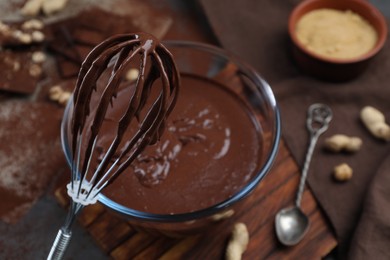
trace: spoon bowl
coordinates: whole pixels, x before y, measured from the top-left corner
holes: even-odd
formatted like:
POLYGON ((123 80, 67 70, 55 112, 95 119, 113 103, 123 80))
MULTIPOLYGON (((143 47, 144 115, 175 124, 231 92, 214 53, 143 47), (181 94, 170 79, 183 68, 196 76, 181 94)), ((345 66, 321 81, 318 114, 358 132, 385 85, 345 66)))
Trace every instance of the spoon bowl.
POLYGON ((280 242, 285 245, 290 246, 295 245, 304 237, 307 232, 309 228, 310 224, 308 217, 303 213, 299 207, 294 206, 289 208, 282 209, 276 216, 275 226, 276 228, 276 232, 280 242))

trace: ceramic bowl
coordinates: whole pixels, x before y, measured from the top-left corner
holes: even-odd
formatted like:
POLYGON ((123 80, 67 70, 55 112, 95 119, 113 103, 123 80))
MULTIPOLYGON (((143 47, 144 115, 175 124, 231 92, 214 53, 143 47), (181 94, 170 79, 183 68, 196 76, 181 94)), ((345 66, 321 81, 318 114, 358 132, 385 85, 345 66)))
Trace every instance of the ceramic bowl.
POLYGON ((296 6, 290 15, 288 23, 288 30, 292 43, 293 48, 292 53, 297 65, 305 72, 316 77, 327 80, 336 81, 341 81, 350 80, 360 75, 366 68, 373 57, 377 55, 382 48, 387 38, 387 25, 384 16, 372 5, 368 1, 360 0, 305 0, 296 6), (374 47, 368 52, 356 58, 350 59, 338 59, 321 56, 307 49, 298 39, 296 35, 296 25, 302 16, 311 11, 324 8, 334 9, 344 11, 349 10, 359 15, 371 24, 377 32, 378 39, 374 47))

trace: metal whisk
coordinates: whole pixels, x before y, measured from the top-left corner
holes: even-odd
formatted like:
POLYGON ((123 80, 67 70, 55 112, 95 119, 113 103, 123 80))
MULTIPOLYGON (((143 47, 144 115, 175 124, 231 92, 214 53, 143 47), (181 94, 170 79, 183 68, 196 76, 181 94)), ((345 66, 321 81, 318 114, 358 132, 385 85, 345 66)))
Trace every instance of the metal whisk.
POLYGON ((72 235, 71 227, 76 217, 85 206, 96 203, 100 192, 117 178, 148 145, 157 142, 163 132, 166 118, 170 113, 175 105, 180 83, 179 74, 170 52, 153 36, 144 33, 118 35, 110 38, 95 47, 86 58, 80 70, 72 100, 67 106, 73 106, 71 126, 72 137, 70 146, 73 160, 71 166, 71 180, 67 187, 68 194, 71 199, 71 205, 65 222, 58 232, 47 259, 62 259, 72 235), (99 153, 96 149, 103 123, 110 105, 114 104, 119 90, 123 85, 125 72, 135 65, 139 71, 138 77, 133 84, 128 84, 134 89, 126 108, 118 121, 117 128, 113 139, 99 164, 92 170, 91 163, 94 153, 99 153), (138 123, 138 128, 130 139, 122 140, 130 124, 135 118, 138 123), (150 95, 152 88, 158 85, 157 95, 150 95), (105 77, 101 75, 108 75, 108 80, 103 84, 98 83, 105 77), (93 106, 92 100, 98 100, 97 105, 93 106), (157 96, 150 102, 152 96, 157 96), (146 107, 147 103, 152 105, 146 107), (144 116, 140 115, 142 110, 144 116))

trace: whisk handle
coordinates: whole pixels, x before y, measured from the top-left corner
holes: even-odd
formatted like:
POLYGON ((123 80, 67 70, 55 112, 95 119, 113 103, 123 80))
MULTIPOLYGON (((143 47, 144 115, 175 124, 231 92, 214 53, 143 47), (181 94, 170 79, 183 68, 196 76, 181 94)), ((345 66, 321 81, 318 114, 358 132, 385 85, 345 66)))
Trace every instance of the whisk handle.
POLYGON ((65 230, 61 229, 58 232, 49 254, 47 258, 47 260, 58 260, 62 259, 65 252, 71 239, 72 233, 71 231, 66 232, 65 230))

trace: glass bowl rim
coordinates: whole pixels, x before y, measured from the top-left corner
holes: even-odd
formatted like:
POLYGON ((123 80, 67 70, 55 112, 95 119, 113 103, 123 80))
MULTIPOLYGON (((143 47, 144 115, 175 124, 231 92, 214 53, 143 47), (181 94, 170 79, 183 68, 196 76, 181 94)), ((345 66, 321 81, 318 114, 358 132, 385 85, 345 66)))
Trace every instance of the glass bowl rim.
MULTIPOLYGON (((184 222, 211 216, 229 207, 249 195, 265 176, 270 169, 276 157, 279 145, 281 133, 281 124, 280 113, 272 90, 268 83, 249 65, 242 61, 230 52, 215 46, 208 44, 189 41, 177 40, 168 40, 161 42, 165 45, 176 47, 189 47, 213 53, 223 57, 232 61, 242 69, 253 79, 258 81, 263 87, 270 105, 275 117, 274 128, 274 137, 271 142, 272 146, 265 160, 265 164, 259 169, 254 178, 250 181, 242 188, 229 198, 212 206, 199 210, 187 213, 171 214, 158 214, 145 212, 128 208, 110 199, 101 193, 98 196, 98 201, 111 210, 113 210, 129 218, 149 222, 184 222)), ((61 125, 61 141, 63 150, 68 164, 71 165, 72 161, 68 139, 64 131, 69 111, 73 103, 73 98, 71 98, 68 103, 65 109, 63 119, 61 125)))

